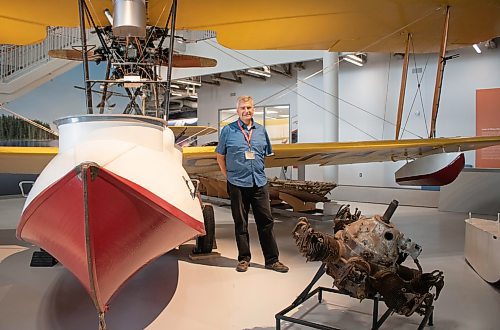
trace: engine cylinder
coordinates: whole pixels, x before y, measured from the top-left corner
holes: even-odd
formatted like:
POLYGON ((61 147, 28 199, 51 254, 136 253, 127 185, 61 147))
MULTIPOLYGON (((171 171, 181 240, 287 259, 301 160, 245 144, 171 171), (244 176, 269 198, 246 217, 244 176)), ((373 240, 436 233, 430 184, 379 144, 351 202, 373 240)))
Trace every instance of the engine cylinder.
POLYGON ((134 37, 145 38, 146 34, 146 8, 144 0, 114 0, 113 17, 113 34, 118 37, 134 37))

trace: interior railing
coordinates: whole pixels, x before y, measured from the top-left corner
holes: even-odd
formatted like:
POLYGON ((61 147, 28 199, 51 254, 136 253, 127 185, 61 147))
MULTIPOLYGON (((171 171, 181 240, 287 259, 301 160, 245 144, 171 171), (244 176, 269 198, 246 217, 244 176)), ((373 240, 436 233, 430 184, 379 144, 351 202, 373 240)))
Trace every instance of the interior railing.
POLYGON ((42 42, 35 44, 22 46, 6 45, 0 45, 0 82, 6 83, 20 76, 33 69, 50 61, 48 54, 48 50, 57 49, 70 48, 71 46, 80 44, 80 32, 79 28, 56 27, 47 27, 47 38, 42 42))

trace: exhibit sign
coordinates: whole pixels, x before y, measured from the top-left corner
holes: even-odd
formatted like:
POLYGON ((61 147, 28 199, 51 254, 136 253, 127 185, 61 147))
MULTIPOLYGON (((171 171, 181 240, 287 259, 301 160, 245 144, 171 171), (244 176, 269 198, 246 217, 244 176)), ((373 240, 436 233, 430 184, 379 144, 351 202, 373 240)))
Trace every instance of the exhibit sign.
MULTIPOLYGON (((476 90, 476 136, 493 136, 500 135, 500 88, 495 88, 491 89, 480 89, 476 90)), ((500 168, 500 146, 494 146, 478 150, 476 150, 476 168, 500 168)))

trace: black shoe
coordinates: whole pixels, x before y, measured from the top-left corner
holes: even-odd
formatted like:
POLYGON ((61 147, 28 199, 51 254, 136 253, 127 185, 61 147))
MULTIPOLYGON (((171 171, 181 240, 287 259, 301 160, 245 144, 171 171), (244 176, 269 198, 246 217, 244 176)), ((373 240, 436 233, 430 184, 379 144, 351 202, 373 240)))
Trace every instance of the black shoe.
POLYGON ((236 271, 241 272, 245 272, 247 271, 249 266, 250 266, 250 262, 245 260, 241 260, 243 261, 239 261, 236 267, 236 271))
POLYGON ((272 264, 266 264, 265 267, 266 269, 270 269, 278 272, 285 273, 289 271, 289 268, 279 261, 276 262, 272 264))

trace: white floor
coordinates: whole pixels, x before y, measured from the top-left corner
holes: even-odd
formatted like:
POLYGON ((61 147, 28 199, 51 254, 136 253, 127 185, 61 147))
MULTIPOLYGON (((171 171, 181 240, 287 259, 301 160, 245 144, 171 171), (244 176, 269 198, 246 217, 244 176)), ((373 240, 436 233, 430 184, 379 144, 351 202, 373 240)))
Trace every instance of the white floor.
MULTIPOLYGON (((237 273, 234 268, 236 263, 236 249, 230 212, 227 207, 216 207, 217 228, 216 233, 218 247, 221 257, 195 262, 188 258, 191 246, 185 245, 164 255, 137 273, 112 300, 106 318, 108 330, 125 329, 217 329, 275 329, 274 315, 290 304, 309 282, 319 267, 320 263, 308 263, 299 255, 290 234, 297 219, 278 216, 275 228, 282 261, 290 267, 290 273, 282 274, 264 269, 255 226, 251 225, 252 250, 253 256, 251 267, 247 273, 237 273)), ((98 329, 97 315, 89 297, 73 276, 61 264, 51 268, 30 268, 29 263, 34 247, 15 239, 15 230, 24 199, 0 199, 0 330, 35 329, 98 329)), ((407 236, 424 246, 420 260, 424 271, 443 270, 445 274, 445 286, 436 305, 433 329, 500 329, 500 290, 484 282, 466 263, 463 255, 465 214, 439 212, 435 209, 425 208, 399 207, 392 220, 407 236)), ((325 293, 325 300, 318 304, 317 299, 311 299, 287 315, 344 329, 370 329, 372 301, 359 301, 343 296, 325 293)), ((416 329, 420 319, 417 315, 408 318, 394 314, 383 324, 382 329, 416 329)), ((383 213, 386 205, 358 204, 364 214, 383 213)), ((317 230, 331 231, 331 222, 313 222, 317 230)), ((305 329, 307 327, 281 322, 282 329, 305 329)), ((318 283, 329 288, 333 280, 325 274, 318 283)), ((380 315, 385 311, 385 306, 380 304, 380 315)))

